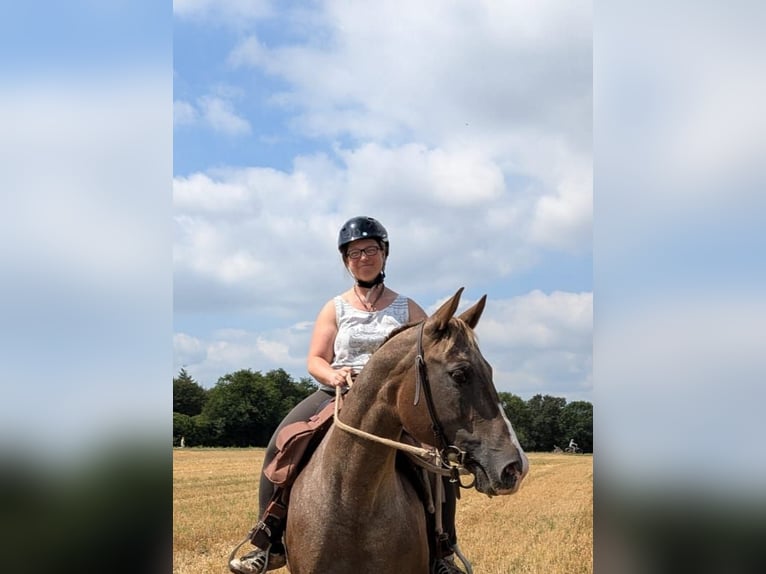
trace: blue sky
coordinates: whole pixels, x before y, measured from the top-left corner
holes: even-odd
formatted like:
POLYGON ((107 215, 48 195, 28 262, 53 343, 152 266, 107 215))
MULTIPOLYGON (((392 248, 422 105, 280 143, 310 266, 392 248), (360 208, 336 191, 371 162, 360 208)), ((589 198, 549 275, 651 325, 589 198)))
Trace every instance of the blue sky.
POLYGON ((591 10, 588 2, 521 5, 498 3, 389 2, 377 3, 180 2, 174 4, 174 363, 209 388, 222 375, 244 367, 262 371, 283 367, 296 378, 306 376, 305 357, 313 319, 325 301, 351 285, 334 248, 339 226, 349 217, 361 214, 377 217, 390 231, 392 250, 387 269, 387 285, 419 302, 429 313, 462 286, 466 306, 486 292, 489 303, 478 331, 485 354, 494 367, 497 388, 528 398, 539 393, 592 402, 592 69, 591 10))

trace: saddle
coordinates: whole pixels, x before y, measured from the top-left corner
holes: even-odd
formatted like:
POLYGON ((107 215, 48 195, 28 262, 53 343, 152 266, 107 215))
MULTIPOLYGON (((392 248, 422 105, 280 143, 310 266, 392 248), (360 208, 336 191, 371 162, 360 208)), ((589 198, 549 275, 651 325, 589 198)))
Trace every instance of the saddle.
POLYGON ((303 466, 326 432, 332 424, 334 412, 334 398, 332 398, 314 415, 307 421, 297 421, 282 428, 277 436, 276 445, 276 454, 272 460, 263 470, 264 475, 279 488, 289 488, 292 484, 303 466))

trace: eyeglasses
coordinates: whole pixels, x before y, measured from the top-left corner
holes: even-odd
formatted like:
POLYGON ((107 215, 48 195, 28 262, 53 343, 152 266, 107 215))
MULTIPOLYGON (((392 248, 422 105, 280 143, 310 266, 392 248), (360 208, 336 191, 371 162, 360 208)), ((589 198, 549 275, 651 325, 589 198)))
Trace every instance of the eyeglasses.
POLYGON ((376 246, 370 246, 360 250, 356 249, 347 251, 346 255, 350 259, 359 259, 363 253, 369 257, 373 257, 380 251, 380 247, 376 246))

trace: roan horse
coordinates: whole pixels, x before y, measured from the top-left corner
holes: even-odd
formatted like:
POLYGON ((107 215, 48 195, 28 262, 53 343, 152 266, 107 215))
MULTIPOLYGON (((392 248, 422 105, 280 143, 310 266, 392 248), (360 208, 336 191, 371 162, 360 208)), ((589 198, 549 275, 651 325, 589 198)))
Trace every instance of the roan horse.
MULTIPOLYGON (((346 394, 338 421, 388 440, 399 440, 404 431, 422 443, 434 445, 442 432, 442 444, 462 453, 462 465, 475 476, 475 489, 489 496, 515 494, 528 470, 528 461, 502 408, 493 382, 491 368, 480 352, 473 331, 484 309, 486 295, 458 317, 454 317, 463 288, 423 322, 404 326, 394 331, 372 356, 358 376, 352 390, 346 394)), ((428 574, 429 556, 424 506, 410 481, 397 472, 395 465, 396 449, 346 431, 333 424, 292 487, 285 537, 289 570, 293 574, 428 574)))

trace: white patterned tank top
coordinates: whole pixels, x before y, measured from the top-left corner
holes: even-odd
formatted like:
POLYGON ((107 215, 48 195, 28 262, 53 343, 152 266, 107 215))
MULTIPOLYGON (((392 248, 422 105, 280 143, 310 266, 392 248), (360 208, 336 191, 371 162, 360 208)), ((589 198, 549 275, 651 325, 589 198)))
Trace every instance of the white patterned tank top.
MULTIPOLYGON (((397 295, 396 299, 388 306, 378 311, 371 312, 359 310, 348 303, 340 296, 336 296, 334 300, 338 330, 334 344, 334 358, 331 365, 333 368, 350 367, 354 373, 358 373, 367 362, 372 354, 395 328, 407 323, 409 319, 408 299, 401 295, 397 295)), ((321 388, 335 392, 334 388, 320 383, 321 388)))

